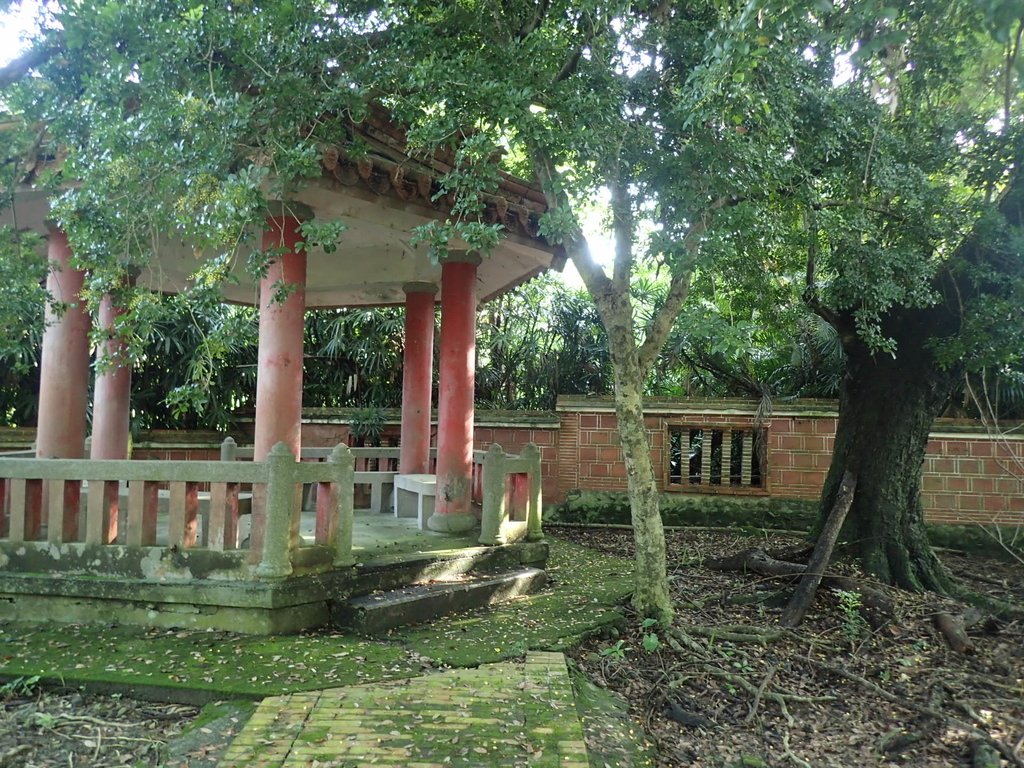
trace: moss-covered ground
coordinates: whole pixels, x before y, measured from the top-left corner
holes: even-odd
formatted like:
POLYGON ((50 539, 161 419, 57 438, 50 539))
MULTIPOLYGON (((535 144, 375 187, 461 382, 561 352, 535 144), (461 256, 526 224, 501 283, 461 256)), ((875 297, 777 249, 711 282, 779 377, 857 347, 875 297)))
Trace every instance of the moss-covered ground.
POLYGON ((632 589, 631 562, 557 540, 552 540, 548 571, 552 583, 544 591, 488 610, 441 619, 423 627, 397 630, 385 638, 373 639, 326 631, 293 636, 256 637, 220 632, 188 630, 174 631, 115 626, 0 624, 0 678, 9 679, 39 675, 45 681, 70 685, 116 686, 127 689, 192 692, 199 698, 258 698, 276 694, 415 676, 432 668, 470 666, 517 657, 529 650, 559 650, 621 618, 615 607, 632 589))

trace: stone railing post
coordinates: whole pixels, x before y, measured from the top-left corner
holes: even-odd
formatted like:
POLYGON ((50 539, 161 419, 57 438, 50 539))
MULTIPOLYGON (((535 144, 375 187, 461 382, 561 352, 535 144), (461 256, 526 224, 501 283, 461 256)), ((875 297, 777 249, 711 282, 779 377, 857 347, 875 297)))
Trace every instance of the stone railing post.
POLYGON ((334 488, 332 498, 335 508, 332 512, 335 516, 333 544, 334 556, 333 564, 337 567, 351 567, 355 561, 352 551, 352 540, 354 520, 354 484, 355 456, 346 444, 337 444, 327 461, 332 467, 334 488))
POLYGON ((232 462, 237 460, 237 445, 233 438, 229 436, 225 438, 220 447, 220 461, 227 462, 232 462))
POLYGON ((483 504, 481 520, 481 535, 478 543, 491 546, 503 544, 502 526, 507 515, 506 499, 505 455, 501 446, 495 443, 489 447, 483 462, 483 504))
POLYGON ((528 461, 530 466, 528 474, 529 490, 527 526, 527 541, 539 541, 543 539, 542 524, 542 486, 541 463, 541 452, 538 446, 531 442, 523 450, 521 458, 528 461))
POLYGON ((279 578, 291 575, 292 518, 295 513, 295 457, 284 442, 277 442, 270 451, 265 461, 267 468, 266 502, 262 556, 256 571, 260 577, 279 578))

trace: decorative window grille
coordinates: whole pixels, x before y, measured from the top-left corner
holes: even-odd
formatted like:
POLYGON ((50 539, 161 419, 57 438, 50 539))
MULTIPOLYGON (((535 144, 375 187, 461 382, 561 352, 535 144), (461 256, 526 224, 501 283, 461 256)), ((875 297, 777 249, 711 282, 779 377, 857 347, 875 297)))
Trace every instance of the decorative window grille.
POLYGON ((668 426, 668 445, 667 490, 712 493, 763 493, 767 491, 767 429, 748 426, 712 425, 683 425, 668 426))

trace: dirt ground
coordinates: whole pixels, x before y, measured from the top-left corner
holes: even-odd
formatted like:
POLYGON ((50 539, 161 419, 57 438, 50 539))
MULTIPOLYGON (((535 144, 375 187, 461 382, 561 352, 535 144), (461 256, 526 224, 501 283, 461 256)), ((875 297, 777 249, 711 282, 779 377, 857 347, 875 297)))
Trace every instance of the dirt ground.
MULTIPOLYGON (((800 628, 790 633, 778 629, 777 580, 706 568, 704 560, 757 546, 769 551, 793 547, 795 538, 775 533, 756 540, 729 534, 693 530, 669 533, 670 578, 678 612, 670 631, 644 626, 632 616, 618 638, 594 638, 571 655, 595 683, 622 695, 656 747, 658 766, 739 767, 981 766, 1024 765, 1024 623, 978 616, 968 632, 973 652, 953 652, 933 625, 939 611, 960 615, 965 606, 929 595, 892 593, 894 609, 888 621, 869 623, 855 594, 822 590, 800 628)), ((181 766, 209 768, 246 718, 230 712, 204 725, 196 707, 138 701, 125 696, 42 693, 27 680, 0 689, 0 768, 103 766, 181 766)), ((971 590, 1024 605, 1024 567, 944 552, 945 563, 971 590)), ((553 534, 621 557, 633 550, 629 530, 562 529, 553 534)))
MULTIPOLYGON (((594 639, 573 655, 594 682, 624 695, 656 745, 659 766, 944 766, 1024 765, 1024 622, 991 620, 985 613, 969 614, 971 653, 952 651, 933 623, 938 612, 962 615, 965 606, 933 596, 893 592, 893 616, 872 626, 855 594, 822 590, 803 623, 791 633, 779 629, 778 581, 749 574, 710 570, 703 561, 752 548, 784 550, 798 543, 792 537, 773 535, 757 540, 718 533, 688 531, 669 534, 670 579, 678 613, 670 632, 644 628, 634 619, 619 639, 594 639)), ((972 591, 1024 605, 1024 569, 1019 565, 943 552, 942 560, 972 591)), ((621 556, 633 551, 630 531, 561 529, 557 535, 621 556)), ((838 566, 863 584, 854 568, 838 566)))
POLYGON ((167 743, 176 737, 198 714, 199 708, 173 704, 159 704, 118 696, 88 696, 78 693, 60 694, 36 690, 28 680, 6 686, 6 700, 0 708, 0 768, 75 768, 79 766, 145 766, 168 765, 163 760, 167 743))

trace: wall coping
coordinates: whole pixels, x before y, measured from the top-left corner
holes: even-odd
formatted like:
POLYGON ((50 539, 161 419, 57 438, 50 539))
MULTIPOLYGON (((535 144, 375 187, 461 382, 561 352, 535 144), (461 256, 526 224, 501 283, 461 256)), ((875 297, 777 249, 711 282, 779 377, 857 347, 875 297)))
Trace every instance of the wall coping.
MULTIPOLYGON (((616 413, 612 396, 563 395, 558 398, 555 412, 539 411, 514 411, 477 409, 475 426, 485 428, 527 428, 556 430, 560 428, 560 413, 616 413)), ((684 418, 688 416, 754 416, 759 402, 749 399, 649 398, 644 401, 646 416, 664 416, 684 418)), ((133 444, 134 449, 218 449, 224 437, 233 432, 222 434, 209 430, 154 430, 143 433, 133 444)), ((930 439, 980 439, 1013 442, 1024 441, 1024 422, 1006 422, 1000 435, 991 435, 985 426, 976 421, 964 419, 937 419, 930 439)), ((801 399, 773 403, 772 417, 819 418, 835 418, 838 414, 838 401, 819 399, 801 399)), ((305 408, 303 412, 303 423, 349 425, 358 420, 362 409, 348 408, 305 408)), ((0 452, 31 446, 35 437, 35 429, 30 427, 0 427, 0 452)), ((384 425, 400 426, 400 410, 383 408, 384 425)), ((251 416, 240 420, 238 424, 252 424, 251 416)), ((435 410, 432 414, 432 426, 437 424, 435 410)))
POLYGON ((953 429, 941 425, 943 429, 930 432, 929 439, 985 440, 997 443, 1002 441, 1011 442, 1019 442, 1024 441, 1024 433, 992 435, 986 431, 984 427, 979 425, 973 429, 963 428, 959 430, 953 429))
MULTIPOLYGON (((707 399, 701 398, 644 398, 643 402, 645 415, 705 415, 712 414, 753 416, 756 411, 760 401, 738 398, 707 399)), ((773 401, 771 415, 787 415, 815 417, 835 417, 838 413, 838 404, 836 400, 814 399, 773 401)), ((556 405, 556 412, 611 413, 615 411, 614 398, 610 396, 559 395, 556 405)))
MULTIPOLYGON (((556 429, 561 425, 557 413, 545 411, 517 411, 476 408, 474 422, 476 427, 518 427, 527 426, 556 429)), ((351 408, 304 408, 303 413, 303 423, 316 424, 350 424, 365 412, 365 409, 351 408)), ((401 409, 381 409, 384 423, 390 426, 398 426, 401 422, 401 409)), ((434 408, 431 417, 432 426, 437 424, 437 412, 434 408)), ((250 423, 252 419, 244 419, 242 423, 250 423)))
MULTIPOLYGON (((698 398, 644 398, 644 416, 677 416, 683 419, 688 416, 754 416, 760 401, 737 398, 708 399, 698 398)), ((931 439, 965 439, 1004 440, 1012 442, 1024 440, 1024 422, 1007 422, 1001 425, 1002 432, 997 435, 990 434, 987 427, 972 419, 938 418, 930 435, 931 439)), ((767 423, 774 417, 813 418, 838 418, 838 401, 823 399, 797 399, 774 402, 767 423)), ((615 413, 613 396, 595 396, 561 395, 557 400, 556 411, 560 413, 615 413)))

